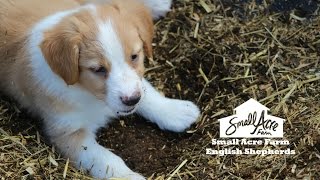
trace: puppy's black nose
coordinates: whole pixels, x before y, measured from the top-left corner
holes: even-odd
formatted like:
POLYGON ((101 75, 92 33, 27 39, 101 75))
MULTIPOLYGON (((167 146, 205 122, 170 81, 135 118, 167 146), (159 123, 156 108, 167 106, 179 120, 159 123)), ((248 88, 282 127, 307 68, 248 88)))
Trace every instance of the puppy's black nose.
POLYGON ((130 97, 126 96, 120 97, 121 100, 123 104, 129 106, 133 106, 135 105, 140 101, 141 97, 140 93, 139 93, 135 95, 130 97))

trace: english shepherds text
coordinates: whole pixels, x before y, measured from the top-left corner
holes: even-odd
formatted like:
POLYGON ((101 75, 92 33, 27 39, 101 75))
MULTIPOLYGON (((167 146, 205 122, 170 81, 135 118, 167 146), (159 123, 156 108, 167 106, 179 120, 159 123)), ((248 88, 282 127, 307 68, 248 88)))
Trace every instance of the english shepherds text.
POLYGON ((275 155, 280 154, 287 155, 291 155, 295 154, 295 150, 289 149, 291 148, 284 149, 278 147, 291 145, 289 144, 291 143, 287 140, 283 140, 263 139, 259 140, 247 139, 212 139, 212 145, 220 146, 220 147, 216 149, 210 148, 206 148, 206 154, 211 155, 217 155, 221 156, 228 155, 236 155, 249 154, 254 155, 252 154, 264 156, 267 155, 275 155), (240 146, 238 145, 250 146, 255 145, 259 145, 263 147, 262 149, 248 148, 235 148, 235 146, 240 146), (272 149, 268 147, 277 147, 279 148, 278 149, 272 149))

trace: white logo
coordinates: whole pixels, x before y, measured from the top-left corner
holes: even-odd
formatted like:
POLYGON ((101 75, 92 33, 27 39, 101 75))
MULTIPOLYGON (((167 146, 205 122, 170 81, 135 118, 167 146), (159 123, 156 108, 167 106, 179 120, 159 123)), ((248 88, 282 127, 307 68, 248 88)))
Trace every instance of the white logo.
POLYGON ((250 99, 234 109, 234 115, 219 119, 220 125, 220 137, 229 137, 252 138, 276 138, 283 137, 283 124, 285 120, 281 118, 270 115, 268 115, 268 108, 257 101, 253 99, 250 99))
POLYGON ((262 156, 275 154, 290 155, 295 154, 295 150, 284 147, 290 145, 290 141, 283 139, 284 140, 278 139, 283 137, 283 124, 285 120, 268 114, 269 109, 254 99, 250 99, 234 109, 234 115, 219 119, 220 125, 220 139, 212 139, 212 143, 213 148, 206 148, 206 154, 223 156, 226 155, 241 155, 245 154, 249 155, 260 155, 262 156), (264 148, 252 148, 252 146, 259 146, 264 148), (213 147, 217 145, 217 149, 213 147), (271 147, 277 147, 275 148, 269 148, 271 147), (249 139, 254 138, 256 139, 249 139))

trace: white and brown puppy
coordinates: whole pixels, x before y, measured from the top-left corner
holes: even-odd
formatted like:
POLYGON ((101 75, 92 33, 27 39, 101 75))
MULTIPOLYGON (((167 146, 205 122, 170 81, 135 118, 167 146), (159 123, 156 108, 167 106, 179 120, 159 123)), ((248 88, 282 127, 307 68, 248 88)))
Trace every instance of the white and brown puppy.
MULTIPOLYGON (((140 175, 134 172, 127 167, 122 159, 97 143, 95 137, 96 130, 106 125, 112 118, 136 112, 155 123, 162 129, 178 132, 183 131, 196 121, 199 114, 198 108, 191 102, 166 98, 161 95, 143 78, 144 68, 143 63, 145 56, 152 57, 152 40, 153 32, 152 15, 146 7, 138 1, 130 0, 116 0, 105 3, 91 3, 82 5, 82 1, 68 0, 0 0, 0 88, 8 95, 12 96, 22 105, 31 111, 39 115, 44 119, 45 131, 54 145, 78 167, 88 170, 94 176, 100 178, 119 177, 133 179, 145 179, 140 175)), ((170 3, 170 0, 143 0, 147 6, 158 4, 156 8, 150 7, 154 17, 158 17, 167 11, 171 4, 165 4, 161 8, 161 2, 170 3)))

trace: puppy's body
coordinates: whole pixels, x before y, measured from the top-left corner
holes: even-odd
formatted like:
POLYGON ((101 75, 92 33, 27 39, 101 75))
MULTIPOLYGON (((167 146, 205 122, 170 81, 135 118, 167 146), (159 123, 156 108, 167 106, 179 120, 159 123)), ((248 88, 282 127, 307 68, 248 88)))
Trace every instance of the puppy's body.
MULTIPOLYGON (((144 56, 152 57, 152 24, 151 15, 147 8, 139 2, 127 0, 121 0, 95 4, 89 3, 82 5, 83 1, 63 0, 5 0, 0 2, 0 88, 7 94, 15 98, 24 107, 39 115, 44 119, 45 131, 54 145, 58 148, 61 153, 70 158, 77 167, 89 170, 91 174, 99 178, 112 177, 122 177, 134 179, 145 179, 138 174, 131 171, 120 158, 98 144, 95 140, 95 132, 115 117, 123 115, 128 115, 136 111, 154 123, 158 124, 160 128, 178 132, 185 130, 195 121, 199 114, 198 108, 192 102, 169 99, 162 96, 142 77, 144 69, 143 64, 144 56)), ((146 0, 150 4, 155 4, 157 0, 146 0)), ((159 16, 155 12, 153 16, 159 16)))

